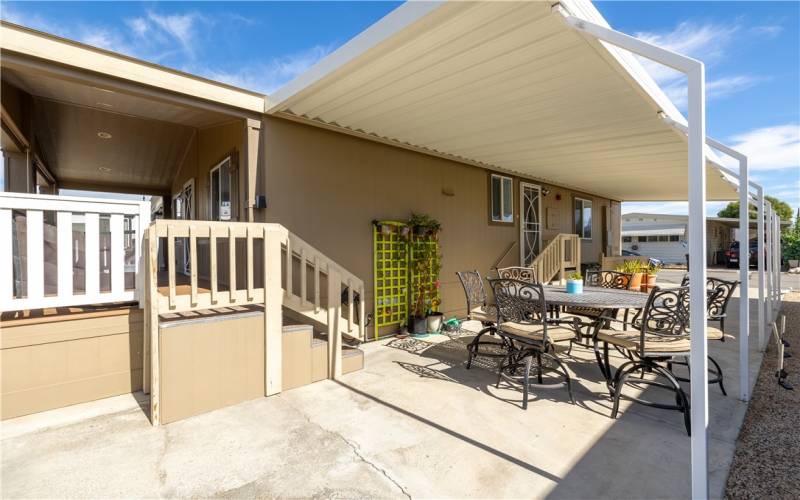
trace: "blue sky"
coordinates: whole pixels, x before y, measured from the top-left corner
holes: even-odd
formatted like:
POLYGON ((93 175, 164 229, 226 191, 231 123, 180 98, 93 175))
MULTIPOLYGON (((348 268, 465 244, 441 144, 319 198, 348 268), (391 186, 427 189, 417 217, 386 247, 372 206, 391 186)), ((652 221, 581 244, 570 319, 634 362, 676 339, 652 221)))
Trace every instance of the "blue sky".
MULTIPOLYGON (((195 3, 173 2, 1 2, 2 18, 21 24, 253 90, 270 93, 394 9, 400 2, 213 2, 195 3)), ((748 154, 754 179, 766 186, 768 192, 789 202, 796 210, 800 203, 800 2, 597 2, 597 7, 613 27, 705 61, 707 68, 707 132, 748 154)), ((680 108, 685 106, 685 81, 674 73, 649 63, 646 67, 680 108)), ((686 203, 625 203, 623 211, 686 213, 686 203)), ((710 203, 708 213, 713 216, 724 204, 710 203)))

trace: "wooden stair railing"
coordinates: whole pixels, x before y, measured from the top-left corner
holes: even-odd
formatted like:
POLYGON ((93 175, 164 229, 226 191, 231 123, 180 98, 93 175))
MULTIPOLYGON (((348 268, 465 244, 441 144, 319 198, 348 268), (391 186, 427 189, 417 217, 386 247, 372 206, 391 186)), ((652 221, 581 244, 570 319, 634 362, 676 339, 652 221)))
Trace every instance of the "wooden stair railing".
POLYGON ((205 309, 257 305, 264 306, 264 329, 266 354, 265 389, 267 397, 281 391, 282 352, 281 347, 284 308, 322 325, 328 336, 328 378, 339 378, 342 368, 342 334, 364 340, 366 328, 364 282, 279 224, 170 220, 158 220, 149 225, 143 252, 147 257, 143 384, 145 392, 151 393, 151 422, 159 426, 159 315, 181 313, 205 309), (181 239, 188 252, 188 275, 176 272, 176 239, 181 239), (159 241, 167 243, 164 248, 167 264, 165 283, 159 286, 159 241), (205 244, 206 259, 198 259, 198 240, 205 244), (347 315, 342 314, 342 294, 347 297, 347 315), (357 319, 354 300, 357 293, 360 297, 357 319), (208 264, 203 276, 199 276, 200 264, 208 264), (259 239, 261 248, 257 253, 253 248, 259 239), (218 239, 228 240, 223 246, 218 245, 218 239))
POLYGON ((576 234, 570 234, 560 233, 553 238, 535 258, 529 267, 533 268, 539 281, 543 283, 551 282, 557 275, 562 284, 566 278, 566 269, 579 269, 581 260, 580 251, 580 237, 576 234))

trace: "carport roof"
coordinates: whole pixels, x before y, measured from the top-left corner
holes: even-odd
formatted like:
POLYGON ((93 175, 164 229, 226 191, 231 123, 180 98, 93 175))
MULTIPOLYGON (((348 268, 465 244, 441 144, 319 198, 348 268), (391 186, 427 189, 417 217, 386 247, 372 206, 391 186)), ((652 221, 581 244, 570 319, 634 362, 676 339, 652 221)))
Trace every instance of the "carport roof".
MULTIPOLYGON (((533 178, 624 201, 686 200, 688 191, 687 138, 665 121, 659 112, 681 123, 687 122, 635 58, 629 53, 582 35, 567 26, 547 2, 485 2, 477 3, 407 2, 268 98, 268 113, 468 163, 533 178)), ((709 165, 707 181, 708 199, 736 199, 735 186, 709 165)), ((608 25, 589 1, 568 0, 561 2, 574 16, 608 25)), ((717 158, 708 150, 709 160, 717 158)))

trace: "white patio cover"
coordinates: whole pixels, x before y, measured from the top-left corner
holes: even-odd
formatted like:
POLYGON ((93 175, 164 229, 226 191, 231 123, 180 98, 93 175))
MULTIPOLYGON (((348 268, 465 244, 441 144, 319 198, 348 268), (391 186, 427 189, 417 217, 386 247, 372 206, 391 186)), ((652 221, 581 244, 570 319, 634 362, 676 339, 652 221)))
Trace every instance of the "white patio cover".
MULTIPOLYGON (((417 3, 409 1, 269 97, 267 112, 344 132, 569 187, 622 201, 687 199, 687 141, 685 135, 663 120, 659 111, 678 122, 687 122, 632 55, 585 36, 566 26, 561 17, 551 12, 550 2, 417 3)), ((735 189, 714 169, 708 171, 708 199, 736 199, 735 189)), ((590 2, 562 1, 573 14, 598 23, 607 24, 590 2)))

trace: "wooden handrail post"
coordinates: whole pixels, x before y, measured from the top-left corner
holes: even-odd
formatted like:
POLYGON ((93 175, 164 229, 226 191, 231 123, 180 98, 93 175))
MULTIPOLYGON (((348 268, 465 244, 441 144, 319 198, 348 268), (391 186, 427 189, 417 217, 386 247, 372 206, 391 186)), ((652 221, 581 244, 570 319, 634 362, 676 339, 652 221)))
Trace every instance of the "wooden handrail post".
POLYGON ((283 291, 281 283, 281 232, 272 229, 265 225, 263 230, 264 246, 263 265, 264 279, 264 336, 265 358, 265 395, 269 396, 281 392, 282 388, 282 317, 283 291))
POLYGON ((149 351, 148 362, 144 368, 144 372, 149 374, 148 386, 150 394, 150 416, 152 425, 157 427, 160 423, 160 361, 159 338, 159 325, 158 282, 158 240, 155 226, 151 226, 148 230, 147 258, 148 282, 147 289, 148 293, 147 300, 147 325, 150 331, 145 331, 145 336, 149 338, 149 351))
POLYGON ((332 265, 328 265, 328 290, 327 325, 328 377, 331 379, 337 379, 341 377, 342 372, 341 359, 342 349, 341 332, 339 327, 339 323, 341 315, 341 275, 338 270, 332 265))

